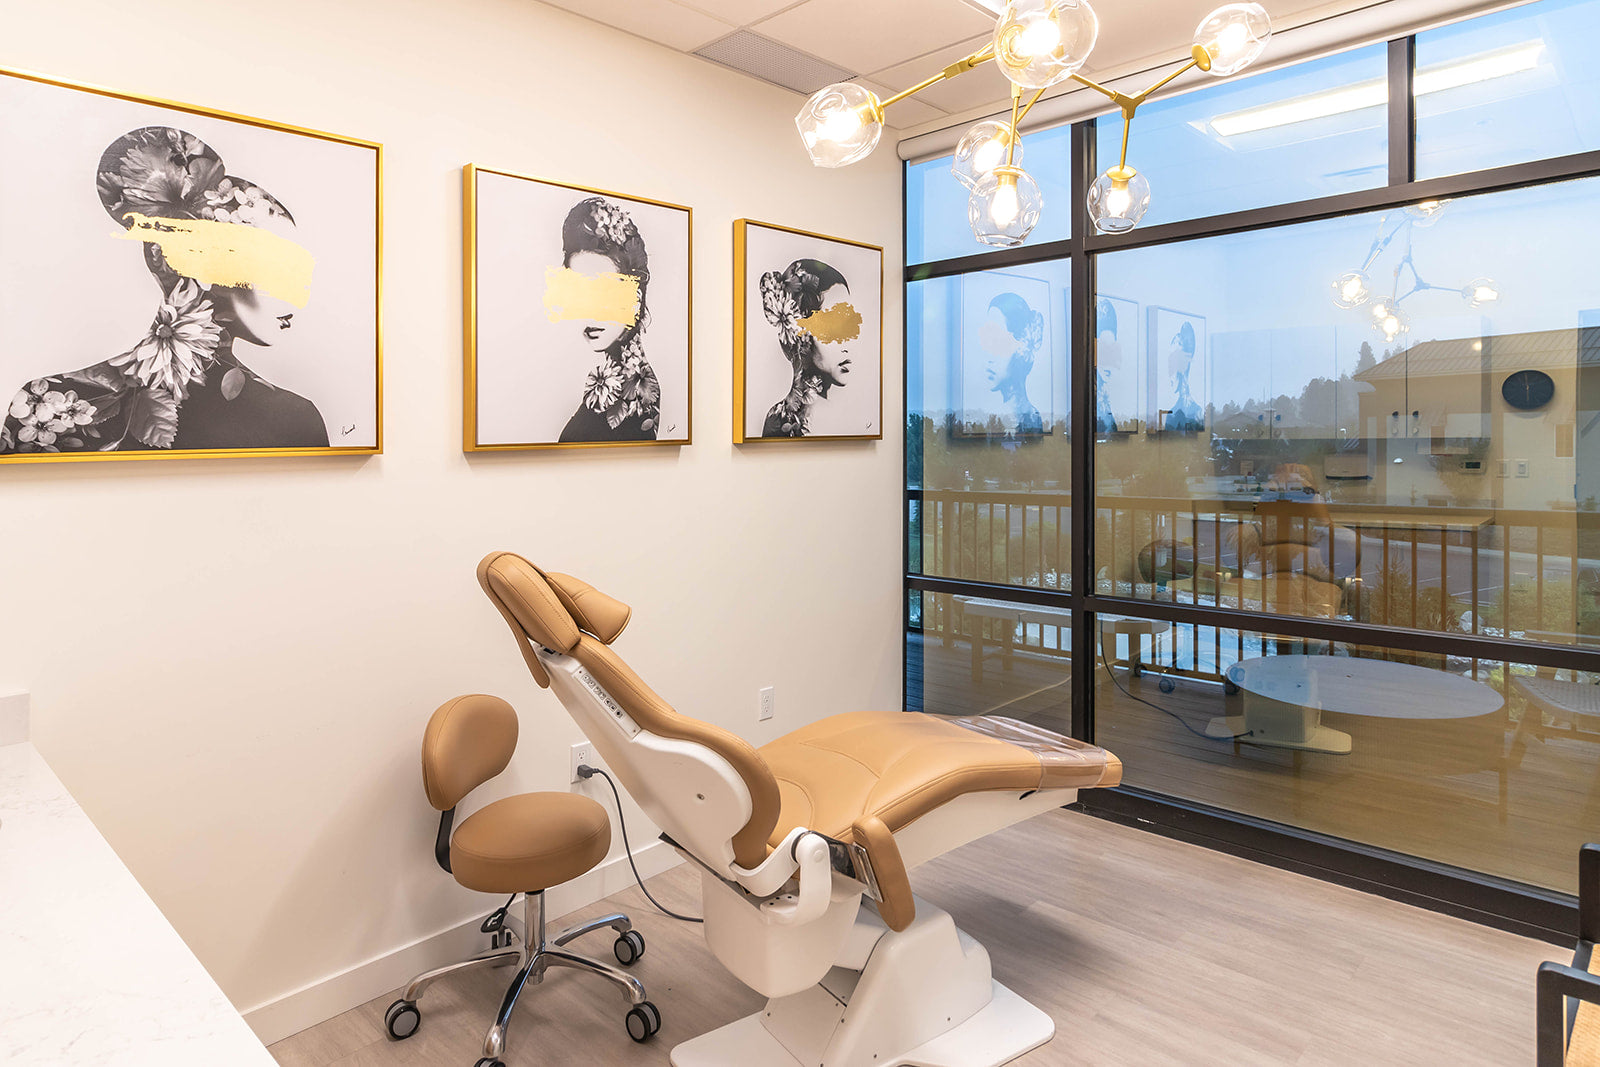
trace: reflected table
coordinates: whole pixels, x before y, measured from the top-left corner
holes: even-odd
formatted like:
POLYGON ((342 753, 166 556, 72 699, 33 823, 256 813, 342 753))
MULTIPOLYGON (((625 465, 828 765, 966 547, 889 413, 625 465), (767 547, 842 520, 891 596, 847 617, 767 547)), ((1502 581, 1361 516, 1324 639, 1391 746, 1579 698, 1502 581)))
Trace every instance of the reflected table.
POLYGON ((955 595, 951 600, 961 607, 964 616, 971 616, 974 621, 970 637, 972 660, 972 682, 981 683, 983 675, 984 639, 980 619, 991 618, 1002 621, 998 642, 1002 653, 1003 670, 1011 670, 1015 628, 1020 624, 1031 622, 1042 626, 1071 627, 1071 613, 1069 609, 994 599, 955 595))
POLYGON ((1351 752, 1351 735, 1321 724, 1321 712, 1378 718, 1417 720, 1467 719, 1495 713, 1503 707, 1502 695, 1485 684, 1449 672, 1386 660, 1317 655, 1280 655, 1243 660, 1227 670, 1227 681, 1243 693, 1242 715, 1213 719, 1205 729, 1209 737, 1251 744, 1341 755, 1351 752))

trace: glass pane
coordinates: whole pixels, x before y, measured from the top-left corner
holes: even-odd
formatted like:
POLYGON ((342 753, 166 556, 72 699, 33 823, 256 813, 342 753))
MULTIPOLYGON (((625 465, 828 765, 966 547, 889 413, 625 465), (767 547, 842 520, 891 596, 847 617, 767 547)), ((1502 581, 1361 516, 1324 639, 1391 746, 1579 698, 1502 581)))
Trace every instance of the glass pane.
POLYGON ((908 487, 916 491, 908 518, 909 554, 914 571, 926 574, 1066 590, 1070 543, 1070 479, 1068 302, 1069 268, 1064 260, 921 281, 907 285, 908 330, 906 458, 908 487))
POLYGON ((1600 799, 1600 676, 1503 662, 1280 637, 1257 630, 1174 624, 1133 616, 1098 615, 1095 681, 1096 740, 1123 760, 1128 784, 1330 835, 1566 892, 1575 890, 1574 853, 1593 833, 1600 799))
MULTIPOLYGON (((1387 183, 1386 46, 1376 45, 1275 71, 1226 81, 1141 107, 1132 125, 1128 161, 1152 182, 1151 204, 1142 225, 1157 224, 1377 187, 1387 183)), ((1102 171, 1118 161, 1123 123, 1118 113, 1096 120, 1097 163, 1102 171)))
MULTIPOLYGON (((911 264, 984 253, 995 250, 976 241, 967 218, 968 190, 951 174, 951 155, 906 166, 906 263, 911 264)), ((1044 198, 1043 215, 1026 244, 1063 240, 1070 236, 1073 214, 1070 192, 1070 126, 1023 134, 1023 167, 1038 184, 1044 198)))
POLYGON ((1004 600, 912 591, 911 627, 907 637, 906 693, 908 709, 948 715, 1003 714, 1067 735, 1071 730, 1071 613, 1066 609, 1016 603, 1004 600))
POLYGON ((1105 594, 1561 643, 1600 632, 1600 305, 1586 265, 1600 234, 1600 180, 1590 179, 1388 212, 1106 254, 1097 259, 1096 588, 1105 594))
POLYGON ((1416 47, 1417 177, 1426 178, 1568 154, 1600 148, 1600 67, 1592 57, 1592 42, 1600 38, 1600 4, 1592 0, 1545 0, 1419 34, 1416 47))

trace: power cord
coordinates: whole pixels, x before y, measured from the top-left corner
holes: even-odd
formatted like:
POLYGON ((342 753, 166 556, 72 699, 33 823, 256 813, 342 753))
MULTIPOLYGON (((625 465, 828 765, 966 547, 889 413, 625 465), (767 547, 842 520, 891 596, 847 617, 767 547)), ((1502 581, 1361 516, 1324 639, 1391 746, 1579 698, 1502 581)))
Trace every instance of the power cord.
POLYGON ((604 770, 586 765, 580 765, 576 772, 579 778, 585 780, 597 775, 605 779, 613 794, 617 810, 627 858, 638 885, 645 896, 653 906, 664 914, 680 921, 691 923, 703 923, 704 919, 682 915, 672 911, 657 901, 646 887, 635 864, 631 851, 619 792, 611 776, 604 770))
POLYGON ((1106 656, 1103 643, 1100 650, 1101 662, 1114 686, 1127 698, 1170 716, 1193 735, 1209 741, 1227 741, 1236 740, 1250 736, 1254 731, 1222 737, 1214 737, 1196 729, 1183 717, 1168 709, 1129 692, 1118 680, 1106 656))

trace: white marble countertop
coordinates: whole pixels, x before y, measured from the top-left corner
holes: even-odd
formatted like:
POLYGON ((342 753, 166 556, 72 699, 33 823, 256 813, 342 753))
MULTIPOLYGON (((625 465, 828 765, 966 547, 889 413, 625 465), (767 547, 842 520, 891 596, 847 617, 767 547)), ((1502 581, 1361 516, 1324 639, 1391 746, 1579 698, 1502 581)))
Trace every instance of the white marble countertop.
POLYGON ((30 743, 0 746, 0 1062, 9 1066, 79 1064, 101 1067, 220 1067, 273 1067, 275 1061, 30 743))

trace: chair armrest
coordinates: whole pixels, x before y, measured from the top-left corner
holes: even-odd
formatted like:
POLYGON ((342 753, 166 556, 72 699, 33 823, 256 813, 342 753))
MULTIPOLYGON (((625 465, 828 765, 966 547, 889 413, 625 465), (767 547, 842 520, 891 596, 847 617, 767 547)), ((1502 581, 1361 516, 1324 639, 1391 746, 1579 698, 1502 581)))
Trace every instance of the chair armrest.
POLYGON ((1600 942, 1600 843, 1588 843, 1580 849, 1579 868, 1580 939, 1593 943, 1600 942))
POLYGON ((907 872, 898 846, 883 820, 874 814, 858 820, 852 825, 854 839, 865 847, 870 858, 881 896, 878 906, 880 916, 891 930, 898 932, 908 927, 915 917, 915 906, 907 872))
POLYGON ((1540 965, 1537 976, 1537 999, 1536 1014, 1537 1028, 1536 1067, 1563 1067, 1566 1055, 1567 1022, 1566 999, 1570 997, 1600 1005, 1600 977, 1559 963, 1546 962, 1540 965))

